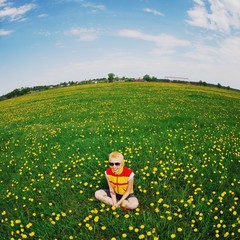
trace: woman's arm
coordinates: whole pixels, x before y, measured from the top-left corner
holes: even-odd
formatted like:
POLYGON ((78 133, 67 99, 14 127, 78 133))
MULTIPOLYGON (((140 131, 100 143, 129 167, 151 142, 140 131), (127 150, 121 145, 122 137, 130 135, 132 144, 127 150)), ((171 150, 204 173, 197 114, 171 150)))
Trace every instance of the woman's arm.
POLYGON ((134 178, 133 177, 129 180, 127 189, 126 191, 123 195, 121 199, 115 204, 115 207, 119 207, 128 196, 132 191, 134 182, 134 178))
POLYGON ((113 188, 108 179, 107 177, 107 181, 109 188, 110 193, 112 200, 112 204, 113 206, 116 205, 117 201, 116 196, 116 194, 113 188))

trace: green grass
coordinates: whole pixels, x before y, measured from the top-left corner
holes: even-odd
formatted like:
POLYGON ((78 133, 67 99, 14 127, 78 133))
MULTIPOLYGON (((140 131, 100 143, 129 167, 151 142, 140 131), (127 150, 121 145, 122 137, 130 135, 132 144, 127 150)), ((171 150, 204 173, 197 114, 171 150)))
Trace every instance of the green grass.
POLYGON ((240 189, 239 173, 240 161, 239 133, 240 125, 240 93, 234 91, 187 85, 155 83, 115 83, 79 86, 50 90, 0 102, 0 235, 2 239, 124 239, 239 239, 240 233, 239 203, 240 189), (106 188, 104 172, 108 166, 107 162, 108 154, 116 150, 122 152, 126 160, 126 165, 135 172, 135 193, 140 202, 139 208, 131 212, 124 212, 119 209, 114 210, 94 199, 94 192, 100 188, 106 188))

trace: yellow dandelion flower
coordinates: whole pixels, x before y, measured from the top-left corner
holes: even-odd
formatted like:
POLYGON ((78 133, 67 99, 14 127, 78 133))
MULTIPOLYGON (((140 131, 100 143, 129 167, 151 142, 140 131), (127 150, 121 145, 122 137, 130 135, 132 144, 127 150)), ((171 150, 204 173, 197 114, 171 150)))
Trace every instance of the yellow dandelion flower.
POLYGON ((35 232, 32 232, 28 234, 30 235, 28 236, 33 237, 35 234, 35 232))
POLYGON ((169 236, 173 239, 176 238, 176 234, 172 234, 169 236))
POLYGON ((106 226, 102 226, 101 228, 102 230, 106 230, 106 226))
POLYGON ((145 235, 143 234, 141 234, 141 236, 140 234, 138 238, 140 239, 144 239, 145 235))
POLYGON ((127 236, 126 232, 125 234, 124 232, 122 235, 123 238, 126 238, 127 236))
POLYGON ((229 236, 229 232, 225 232, 227 233, 224 233, 224 237, 225 237, 229 236))
POLYGON ((28 223, 26 226, 26 228, 30 228, 32 225, 32 223, 28 223))
POLYGON ((5 214, 6 216, 6 211, 3 211, 1 214, 4 216, 5 214))
POLYGON ((133 226, 129 226, 129 229, 130 231, 134 229, 134 227, 133 226))
POLYGON ((22 238, 25 239, 27 238, 27 235, 25 234, 21 234, 22 238))
POLYGON ((177 228, 178 233, 179 232, 182 232, 182 228, 178 227, 180 228, 177 228))
POLYGON ((160 212, 159 208, 155 208, 155 212, 158 213, 160 212))
POLYGON ((150 232, 149 230, 147 233, 147 236, 151 236, 152 234, 151 230, 150 232))

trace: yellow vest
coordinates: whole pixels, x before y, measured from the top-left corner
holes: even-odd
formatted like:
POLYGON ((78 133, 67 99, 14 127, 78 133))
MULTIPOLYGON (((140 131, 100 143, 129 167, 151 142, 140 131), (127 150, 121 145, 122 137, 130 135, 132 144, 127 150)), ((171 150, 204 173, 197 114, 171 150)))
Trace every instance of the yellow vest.
MULTIPOLYGON (((114 173, 111 168, 108 168, 105 173, 109 181, 115 192, 116 193, 122 195, 126 192, 128 185, 128 183, 130 175, 134 175, 133 174, 132 170, 124 166, 118 173, 114 173)), ((131 192, 132 194, 133 192, 133 188, 131 192)))

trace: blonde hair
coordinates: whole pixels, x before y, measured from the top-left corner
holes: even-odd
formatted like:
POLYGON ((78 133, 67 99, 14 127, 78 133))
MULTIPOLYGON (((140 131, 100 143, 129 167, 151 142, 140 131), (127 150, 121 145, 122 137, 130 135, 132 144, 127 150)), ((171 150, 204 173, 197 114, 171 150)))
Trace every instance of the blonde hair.
POLYGON ((116 151, 109 154, 109 161, 113 160, 114 159, 118 160, 121 164, 122 162, 122 166, 124 166, 124 158, 122 154, 116 151))

